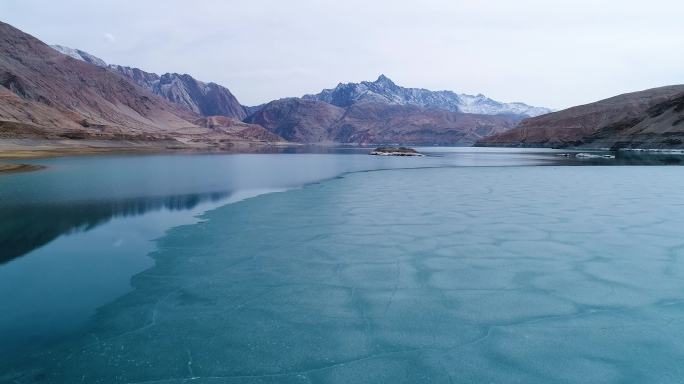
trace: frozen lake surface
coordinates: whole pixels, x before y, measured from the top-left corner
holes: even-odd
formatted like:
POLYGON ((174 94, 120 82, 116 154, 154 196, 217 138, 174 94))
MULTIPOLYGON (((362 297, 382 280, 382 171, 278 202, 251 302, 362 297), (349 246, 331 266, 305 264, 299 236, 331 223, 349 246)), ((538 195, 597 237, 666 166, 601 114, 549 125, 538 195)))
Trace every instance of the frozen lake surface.
POLYGON ((657 166, 574 166, 550 153, 445 148, 438 156, 395 159, 345 154, 122 157, 48 160, 48 171, 0 178, 4 234, 28 232, 23 244, 0 265, 0 353, 0 382, 17 383, 423 383, 677 383, 684 374, 684 168, 657 166), (24 223, 13 213, 17 206, 35 215, 24 223), (62 219, 58 229, 38 221, 62 219), (29 236, 38 227, 52 238, 29 236), (108 177, 95 171, 108 165, 108 177), (86 182, 82 174, 98 174, 86 182))

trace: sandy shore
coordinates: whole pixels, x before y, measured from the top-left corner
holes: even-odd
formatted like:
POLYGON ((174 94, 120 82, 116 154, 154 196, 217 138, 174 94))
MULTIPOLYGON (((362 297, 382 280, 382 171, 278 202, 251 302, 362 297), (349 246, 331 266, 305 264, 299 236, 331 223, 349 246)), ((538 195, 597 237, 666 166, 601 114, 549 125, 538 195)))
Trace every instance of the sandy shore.
POLYGON ((120 147, 94 148, 62 148, 40 149, 2 149, 0 146, 0 160, 14 160, 71 156, 88 155, 124 153, 143 153, 170 152, 174 150, 161 148, 142 148, 120 147))
POLYGON ((0 160, 5 159, 20 159, 43 158, 63 156, 92 155, 99 154, 116 153, 159 152, 172 151, 179 147, 177 142, 138 142, 116 141, 84 140, 45 140, 23 139, 16 139, 14 140, 0 140, 0 160))
POLYGON ((95 142, 89 143, 83 143, 83 146, 77 146, 71 143, 59 142, 47 142, 35 140, 0 140, 0 174, 34 171, 46 168, 38 165, 20 164, 2 163, 1 160, 15 160, 70 156, 122 153, 135 153, 142 152, 146 153, 168 151, 172 150, 159 146, 152 146, 146 145, 138 146, 122 145, 118 143, 95 142))
POLYGON ((166 153, 241 153, 260 152, 271 149, 275 149, 297 145, 290 143, 232 142, 216 146, 206 145, 206 143, 194 143, 189 145, 177 142, 135 142, 117 141, 59 140, 61 141, 24 139, 22 140, 0 140, 0 173, 21 172, 38 170, 46 167, 35 165, 2 163, 1 160, 15 160, 45 158, 68 156, 79 156, 117 154, 143 154, 166 153))
POLYGON ((43 166, 23 164, 14 164, 0 163, 0 174, 32 171, 39 170, 44 168, 43 166))

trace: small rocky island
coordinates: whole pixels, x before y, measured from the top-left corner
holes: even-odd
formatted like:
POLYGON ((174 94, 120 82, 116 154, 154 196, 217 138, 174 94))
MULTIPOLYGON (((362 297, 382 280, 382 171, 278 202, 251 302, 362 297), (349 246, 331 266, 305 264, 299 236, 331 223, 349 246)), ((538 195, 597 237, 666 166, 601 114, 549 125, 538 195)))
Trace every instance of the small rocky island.
POLYGON ((379 147, 375 149, 369 154, 380 156, 425 156, 414 149, 406 147, 379 147))

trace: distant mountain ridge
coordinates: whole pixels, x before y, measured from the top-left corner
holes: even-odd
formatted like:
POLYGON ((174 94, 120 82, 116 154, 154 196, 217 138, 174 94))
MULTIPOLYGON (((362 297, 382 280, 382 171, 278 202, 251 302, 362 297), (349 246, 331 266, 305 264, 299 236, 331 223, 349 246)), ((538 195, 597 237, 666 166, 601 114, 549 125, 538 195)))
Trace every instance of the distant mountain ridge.
POLYGON ((206 83, 195 79, 188 74, 166 73, 161 76, 155 73, 147 72, 137 68, 112 64, 108 64, 103 60, 84 51, 70 48, 59 45, 52 45, 51 47, 64 54, 86 62, 113 70, 131 79, 141 86, 162 97, 172 102, 182 106, 202 116, 224 116, 243 120, 247 115, 246 109, 241 105, 233 94, 227 88, 212 82, 206 83))
POLYGON ((262 106, 244 121, 260 125, 269 130, 290 141, 312 143, 338 143, 383 144, 393 143, 412 144, 469 145, 484 137, 505 131, 514 127, 523 118, 518 115, 493 115, 469 114, 407 104, 391 104, 380 102, 360 102, 344 108, 322 101, 297 98, 288 98, 273 101, 262 106))
POLYGON ((368 102, 401 105, 413 105, 425 108, 441 109, 453 112, 493 115, 499 115, 508 114, 529 117, 537 116, 552 112, 551 109, 531 106, 520 102, 506 103, 498 102, 481 94, 475 95, 460 94, 450 91, 432 91, 420 88, 407 88, 397 85, 383 73, 374 82, 364 81, 357 83, 341 83, 332 89, 325 89, 317 94, 305 94, 302 99, 323 101, 339 107, 348 107, 354 104, 368 102))
POLYGON ((487 136, 497 134, 513 128, 525 117, 551 111, 545 108, 534 107, 520 103, 501 103, 482 96, 459 95, 450 91, 435 92, 423 89, 400 87, 384 75, 380 75, 376 81, 368 82, 340 84, 335 89, 327 89, 316 95, 306 95, 301 98, 287 98, 273 101, 257 107, 248 107, 249 115, 245 121, 262 126, 288 140, 299 142, 381 144, 396 143, 411 144, 470 145, 487 136))
POLYGON ((82 130, 100 136, 125 138, 137 135, 156 138, 192 132, 213 137, 252 138, 270 141, 279 139, 279 135, 293 141, 308 143, 397 143, 495 146, 637 148, 684 148, 684 85, 674 85, 625 94, 556 112, 522 103, 502 103, 484 96, 401 87, 382 74, 377 80, 343 84, 298 98, 286 98, 252 107, 242 106, 228 89, 214 83, 205 83, 186 75, 171 73, 160 75, 125 66, 111 65, 81 50, 58 46, 52 48, 89 66, 76 66, 43 50, 40 42, 1 22, 3 33, 0 46, 4 53, 0 59, 0 138, 40 132, 45 126, 54 127, 56 134, 82 130), (120 75, 160 98, 151 98, 106 73, 120 75), (106 68, 105 72, 94 72, 95 67, 106 68))
POLYGON ((525 117, 548 112, 546 108, 533 107, 522 103, 501 103, 481 95, 474 96, 445 91, 434 92, 424 89, 400 87, 383 74, 374 82, 340 84, 336 88, 324 90, 317 95, 306 95, 301 98, 287 98, 252 107, 242 106, 228 89, 213 83, 203 83, 186 74, 168 73, 161 75, 126 66, 110 64, 84 51, 60 46, 52 47, 67 55, 108 69, 126 77, 155 94, 202 116, 224 116, 262 126, 274 134, 291 141, 307 143, 389 143, 467 145, 483 138, 512 128, 525 117))

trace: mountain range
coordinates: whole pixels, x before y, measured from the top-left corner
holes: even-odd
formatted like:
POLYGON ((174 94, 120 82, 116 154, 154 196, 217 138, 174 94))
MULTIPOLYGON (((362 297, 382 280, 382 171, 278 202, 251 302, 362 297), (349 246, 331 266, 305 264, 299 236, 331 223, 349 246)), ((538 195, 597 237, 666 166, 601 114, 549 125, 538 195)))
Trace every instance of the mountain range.
POLYGON ((344 108, 322 101, 299 98, 288 98, 274 101, 264 105, 246 119, 247 122, 258 124, 288 140, 298 142, 333 143, 358 143, 362 144, 389 143, 459 145, 469 145, 484 137, 513 128, 523 117, 515 115, 491 115, 459 113, 441 109, 430 109, 414 105, 389 104, 380 102, 366 102, 356 103, 344 108))
POLYGON ((400 87, 383 74, 374 82, 340 84, 334 89, 327 89, 316 95, 306 95, 301 98, 287 98, 252 107, 242 106, 228 89, 214 83, 204 83, 187 74, 167 73, 160 75, 125 66, 110 64, 84 51, 57 45, 52 48, 70 56, 112 70, 134 81, 139 85, 168 100, 201 115, 221 115, 243 120, 248 123, 259 125, 289 141, 307 143, 359 143, 364 144, 396 142, 415 144, 471 144, 483 137, 510 129, 523 118, 549 112, 546 108, 534 107, 521 103, 501 103, 481 95, 473 96, 446 91, 435 92, 423 89, 400 87))
POLYGON ((374 81, 341 84, 314 94, 281 99, 251 107, 242 105, 229 89, 216 83, 200 81, 187 74, 170 73, 158 74, 127 66, 111 64, 82 50, 55 45, 51 47, 8 24, 0 23, 0 140, 32 139, 37 138, 56 141, 101 140, 122 143, 152 142, 159 146, 178 147, 221 148, 238 143, 269 143, 278 142, 378 144, 383 143, 506 146, 684 148, 684 85, 657 88, 623 95, 559 111, 517 103, 504 103, 479 95, 401 87, 382 74, 374 81))
POLYGON ((354 104, 369 102, 398 105, 413 105, 430 109, 440 109, 448 111, 476 114, 495 115, 507 114, 532 117, 552 112, 549 108, 535 107, 519 102, 511 103, 504 103, 493 100, 481 94, 475 96, 466 94, 458 94, 451 91, 434 91, 418 88, 407 88, 397 85, 383 74, 379 76, 377 80, 372 82, 366 81, 355 83, 338 84, 334 89, 326 89, 317 94, 304 95, 302 99, 323 101, 339 107, 348 107, 354 104))

